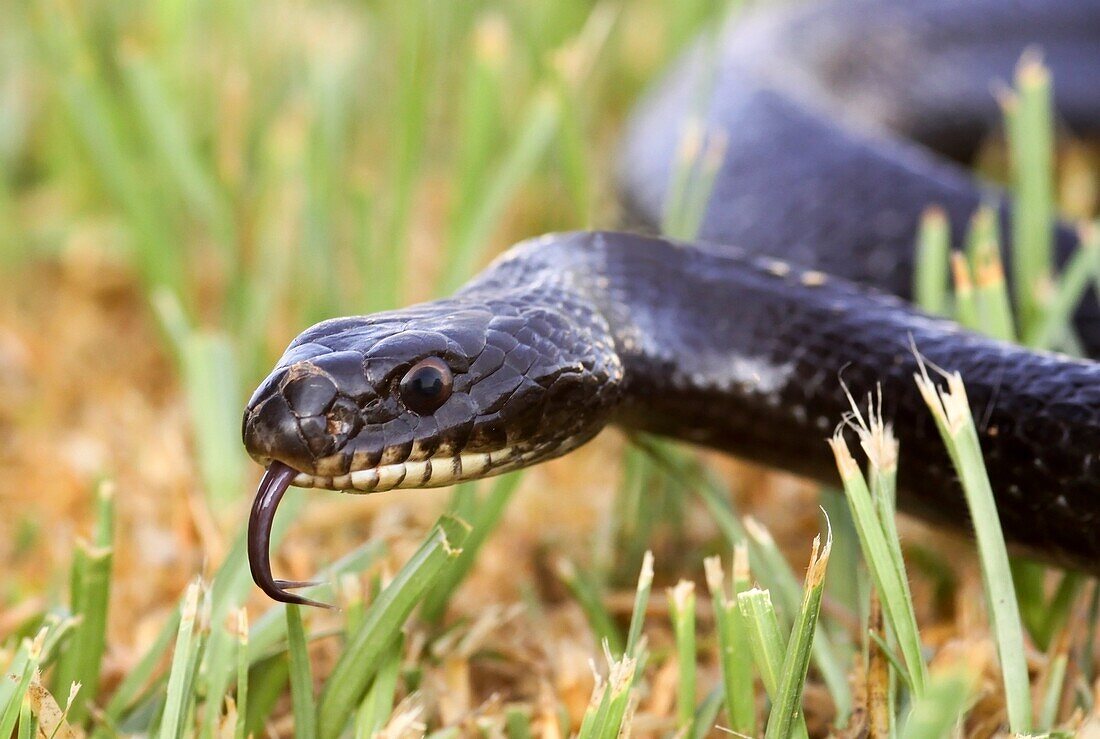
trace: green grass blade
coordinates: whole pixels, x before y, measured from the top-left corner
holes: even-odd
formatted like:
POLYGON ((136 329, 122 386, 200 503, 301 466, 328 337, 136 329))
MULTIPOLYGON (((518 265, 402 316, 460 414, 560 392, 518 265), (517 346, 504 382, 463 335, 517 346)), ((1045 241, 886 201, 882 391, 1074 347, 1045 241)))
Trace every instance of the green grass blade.
POLYGON ((107 482, 99 486, 96 496, 97 519, 93 535, 94 543, 79 542, 74 557, 70 599, 73 613, 79 618, 67 646, 60 654, 54 680, 54 690, 58 693, 67 692, 71 684, 80 683, 82 688, 71 710, 70 719, 74 724, 82 724, 89 713, 89 709, 98 696, 103 657, 106 650, 108 605, 110 600, 111 570, 113 559, 114 508, 112 487, 107 482))
POLYGON ((975 299, 977 304, 980 323, 983 333, 1002 341, 1015 342, 1017 337, 998 243, 985 238, 976 243, 973 258, 973 268, 975 283, 975 299))
POLYGON ((557 561, 556 573, 583 611, 599 643, 606 643, 612 654, 617 656, 623 654, 623 638, 618 628, 604 604, 599 585, 586 569, 579 569, 570 561, 563 558, 557 561))
POLYGON ((236 633, 225 623, 221 627, 215 629, 208 635, 203 655, 202 665, 196 678, 200 684, 199 691, 204 695, 203 710, 198 736, 202 739, 214 739, 223 724, 223 711, 228 690, 234 675, 235 664, 240 659, 239 644, 236 633))
POLYGON ((842 435, 840 430, 830 441, 860 539, 865 561, 871 571, 882 600, 884 610, 904 655, 908 679, 917 697, 923 692, 927 674, 921 651, 921 644, 904 565, 898 561, 898 547, 890 542, 864 477, 852 456, 842 435))
POLYGON ((1061 574, 1058 585, 1053 596, 1047 604, 1045 611, 1045 617, 1041 622, 1036 641, 1044 649, 1048 648, 1057 634, 1070 620, 1077 598, 1085 583, 1086 579, 1084 575, 1079 572, 1068 571, 1061 574))
POLYGON ((954 251, 951 255, 952 276, 955 294, 955 320, 963 326, 974 331, 981 332, 981 321, 975 293, 971 268, 964 252, 954 251))
POLYGON ((625 655, 639 660, 639 652, 646 613, 653 581, 653 571, 654 559, 651 551, 646 551, 638 578, 625 651, 625 655))
POLYGON ((579 228, 594 228, 593 204, 597 201, 594 195, 596 158, 592 156, 585 135, 582 107, 584 102, 581 94, 563 81, 557 87, 561 108, 561 116, 558 140, 558 150, 562 173, 573 207, 575 222, 579 228))
POLYGON ((367 605, 361 581, 354 575, 344 575, 339 580, 337 589, 338 599, 342 604, 342 609, 345 615, 345 635, 353 633, 360 627, 365 617, 367 605))
POLYGON ((239 440, 240 379, 236 354, 229 337, 222 332, 196 331, 189 333, 179 351, 182 361, 182 372, 200 468, 209 506, 219 519, 233 509, 239 498, 246 459, 241 450, 239 440))
POLYGON ((1014 91, 1003 91, 1000 97, 1006 121, 1016 203, 1012 224, 1017 287, 1021 326, 1025 335, 1030 334, 1041 319, 1051 281, 1055 214, 1054 181, 1054 143, 1051 81, 1049 71, 1035 54, 1025 53, 1016 70, 1014 91))
POLYGON ((107 93, 88 77, 74 76, 65 83, 63 93, 75 131, 86 148, 107 191, 127 216, 134 235, 133 251, 136 263, 146 284, 151 287, 165 286, 177 294, 181 292, 186 273, 178 240, 170 237, 172 229, 163 227, 172 220, 165 217, 160 205, 134 173, 136 156, 130 152, 117 128, 107 93))
POLYGON ((238 610, 235 625, 237 641, 236 660, 236 700, 237 718, 234 730, 234 739, 245 739, 247 735, 246 724, 248 705, 249 675, 249 628, 247 610, 243 607, 238 610))
POLYGON ((356 715, 355 724, 355 739, 370 739, 385 726, 393 711, 395 695, 399 677, 404 645, 404 640, 399 636, 397 642, 381 660, 381 665, 371 686, 356 715))
POLYGON ((805 582, 803 602, 787 645, 781 673, 765 735, 766 739, 785 739, 793 733, 797 724, 802 720, 802 698, 806 675, 811 656, 811 646, 818 618, 831 546, 832 535, 829 530, 824 546, 819 549, 820 539, 815 537, 805 582))
POLYGON ((114 546, 115 522, 115 487, 110 481, 102 481, 97 488, 95 499, 96 509, 92 540, 95 546, 101 548, 106 548, 114 546))
POLYGON ((743 543, 735 548, 733 567, 733 584, 732 598, 727 597, 720 557, 710 557, 704 561, 707 582, 712 598, 718 643, 719 661, 723 683, 723 698, 728 721, 728 728, 737 733, 748 736, 754 736, 756 732, 755 718, 755 701, 752 666, 746 624, 736 600, 737 596, 749 588, 747 547, 743 543))
MULTIPOLYGON (((778 696, 781 678, 783 674, 784 653, 787 647, 781 633, 769 592, 754 588, 738 594, 737 601, 748 626, 749 641, 754 662, 768 695, 774 703, 778 696)), ((804 720, 800 716, 794 723, 793 736, 805 739, 807 732, 804 720)))
MULTIPOLYGON (((0 736, 7 737, 11 736, 18 720, 21 708, 31 682, 39 666, 44 642, 46 637, 46 629, 42 629, 33 640, 27 639, 20 645, 20 650, 25 656, 21 670, 16 677, 15 689, 9 693, 9 697, 0 714, 0 736)), ((9 679, 5 674, 5 681, 9 679)))
POLYGON ((324 739, 341 735, 349 718, 360 701, 378 665, 378 659, 393 643, 406 619, 446 566, 459 556, 462 544, 469 531, 468 525, 445 515, 434 528, 428 538, 372 605, 361 628, 349 641, 327 682, 321 696, 319 708, 318 734, 324 739))
POLYGON ((457 132, 458 149, 456 158, 454 205, 451 211, 450 224, 452 239, 463 231, 484 190, 495 147, 500 136, 500 114, 503 70, 511 42, 509 26, 506 20, 497 13, 486 13, 473 28, 471 52, 467 67, 458 115, 457 132))
POLYGON ((909 681, 909 674, 904 662, 891 648, 884 638, 878 631, 868 629, 868 635, 873 644, 873 648, 877 649, 878 653, 883 656, 892 668, 896 671, 910 691, 912 691, 912 686, 909 681))
POLYGON ((159 730, 159 739, 181 739, 189 734, 187 720, 194 697, 192 690, 202 645, 202 611, 205 607, 206 597, 201 582, 193 582, 188 586, 181 609, 181 616, 166 691, 166 700, 159 730))
POLYGON ((1051 300, 1040 321, 1023 337, 1026 345, 1050 349, 1070 322, 1072 315, 1088 286, 1100 280, 1100 226, 1092 224, 1081 229, 1080 247, 1067 264, 1059 278, 1051 300))
POLYGON ((505 725, 505 735, 511 739, 534 739, 534 734, 532 730, 530 717, 526 711, 519 708, 513 707, 506 710, 505 725))
MULTIPOLYGON (((318 578, 323 584, 310 588, 305 588, 300 592, 312 598, 328 601, 335 595, 331 582, 345 575, 364 571, 380 558, 386 550, 385 544, 378 541, 368 541, 321 571, 318 578)), ((268 608, 255 622, 249 632, 249 664, 253 665, 262 659, 270 658, 285 636, 285 612, 286 604, 279 603, 268 608)))
POLYGON ((597 675, 593 691, 577 734, 577 739, 593 739, 602 736, 604 726, 609 708, 609 701, 606 684, 601 677, 597 675))
POLYGON ((949 223, 945 212, 942 208, 934 206, 926 209, 922 215, 918 232, 916 258, 914 268, 914 292, 915 302, 922 308, 930 313, 947 316, 949 312, 948 285, 949 255, 951 245, 949 223))
POLYGON ((993 495, 962 379, 958 373, 947 375, 947 390, 937 388, 926 372, 914 378, 932 414, 960 478, 974 526, 989 607, 989 614, 1000 657, 1010 728, 1017 733, 1028 733, 1032 724, 1031 701, 1024 645, 1023 630, 1006 548, 993 495))
POLYGON ((233 223, 230 210, 214 179, 201 159, 186 128, 186 116, 178 102, 172 99, 169 88, 147 56, 133 48, 127 48, 121 56, 120 68, 127 90, 134 102, 134 111, 141 122, 146 139, 156 154, 159 166, 170 175, 179 194, 197 216, 205 222, 212 236, 227 250, 234 246, 233 223))
POLYGON ((406 249, 416 188, 422 174, 422 163, 426 140, 432 86, 429 81, 430 67, 426 62, 430 41, 428 30, 435 25, 425 18, 427 5, 423 3, 409 3, 393 11, 390 19, 397 43, 393 65, 398 79, 393 107, 387 111, 395 125, 391 140, 392 159, 388 167, 387 192, 390 196, 390 216, 382 238, 375 242, 385 250, 374 266, 378 274, 386 275, 388 279, 381 281, 379 301, 373 307, 377 309, 391 309, 396 307, 407 269, 402 259, 406 249))
POLYGON ((517 472, 499 477, 492 482, 491 488, 484 500, 477 504, 467 519, 472 527, 462 547, 462 555, 440 576, 440 580, 426 596, 421 609, 422 618, 430 622, 437 622, 443 617, 447 603, 473 567, 484 543, 497 527, 508 504, 522 480, 522 474, 517 472))
POLYGON ((616 739, 624 733, 634 682, 636 677, 637 662, 628 656, 619 660, 610 660, 609 673, 606 681, 598 678, 580 728, 577 735, 577 739, 616 739))
POLYGON ((977 679, 967 670, 960 667, 935 673, 930 677, 927 690, 921 697, 915 700, 908 717, 899 735, 900 739, 940 739, 952 735, 952 731, 974 697, 977 679))
POLYGON ((313 692, 313 682, 306 637, 301 615, 301 606, 290 604, 285 610, 287 630, 292 705, 295 739, 314 739, 316 735, 316 709, 313 692))
POLYGON ((717 716, 723 705, 723 691, 721 687, 713 689, 700 704, 695 714, 693 721, 694 730, 690 739, 705 739, 716 726, 717 716))
POLYGON ((683 202, 683 211, 677 222, 678 233, 669 235, 687 240, 696 238, 705 216, 716 178, 725 157, 728 141, 724 132, 717 130, 710 132, 700 159, 694 168, 693 176, 683 202))
POLYGON ((21 704, 18 720, 18 739, 34 739, 38 733, 37 721, 31 710, 31 701, 25 697, 21 704))
POLYGON ((677 731, 688 737, 694 732, 696 689, 696 645, 695 592, 694 583, 682 579, 674 588, 670 588, 667 593, 675 640, 678 669, 679 687, 677 693, 677 731))
MULTIPOLYGON (((152 644, 137 663, 126 675, 114 691, 105 709, 106 723, 110 726, 116 725, 121 721, 125 711, 130 708, 139 697, 141 692, 150 684, 153 676, 172 643, 172 639, 179 632, 180 618, 180 609, 177 605, 172 611, 158 632, 152 644)), ((102 736, 97 728, 96 737, 102 736)))
POLYGON ((248 709, 245 720, 245 735, 262 736, 268 719, 280 701, 286 698, 286 688, 289 681, 289 668, 286 654, 282 653, 272 658, 264 660, 250 667, 248 682, 248 709))
MULTIPOLYGON (((199 675, 203 693, 210 698, 205 706, 200 735, 210 737, 219 723, 221 711, 221 700, 213 696, 225 696, 235 673, 234 664, 236 635, 225 629, 218 628, 209 635, 208 646, 203 653, 203 661, 199 675)), ((210 623, 224 624, 232 612, 242 604, 253 586, 248 570, 245 531, 241 529, 211 583, 209 600, 211 604, 210 623)), ((282 638, 285 633, 283 603, 270 608, 257 622, 250 639, 250 660, 282 638)), ((300 496, 288 496, 281 505, 272 531, 272 548, 277 547, 305 500, 300 496)), ((379 550, 378 544, 366 544, 323 572, 333 572, 362 556, 375 556, 379 550)), ((326 597, 332 591, 327 584, 309 591, 315 597, 326 597)))
POLYGON ((603 739, 617 739, 625 733, 629 733, 628 717, 632 693, 632 687, 635 683, 637 662, 631 658, 625 657, 612 669, 609 679, 609 707, 602 734, 603 739))
POLYGON ((703 124, 696 118, 690 118, 683 123, 673 164, 673 170, 665 196, 661 232, 672 238, 691 238, 682 234, 685 230, 683 224, 687 201, 697 161, 703 148, 704 134, 703 124))
POLYGON ((82 544, 77 557, 84 560, 84 571, 80 583, 83 593, 79 598, 81 622, 76 627, 69 647, 62 652, 62 664, 68 665, 71 658, 72 667, 58 673, 64 676, 65 683, 58 684, 59 689, 67 689, 67 684, 78 681, 82 686, 81 692, 72 708, 71 721, 76 724, 82 723, 87 716, 92 703, 98 695, 102 662, 106 648, 108 607, 110 588, 110 575, 113 553, 112 548, 100 548, 82 544))
POLYGON ((974 268, 979 264, 978 254, 980 250, 990 244, 998 246, 1002 243, 998 213, 995 203, 983 202, 971 216, 965 238, 965 252, 974 268))
POLYGON ((1041 705, 1038 727, 1041 731, 1051 731, 1056 723, 1064 686, 1068 661, 1068 654, 1063 651, 1055 654, 1047 671, 1047 682, 1041 705))

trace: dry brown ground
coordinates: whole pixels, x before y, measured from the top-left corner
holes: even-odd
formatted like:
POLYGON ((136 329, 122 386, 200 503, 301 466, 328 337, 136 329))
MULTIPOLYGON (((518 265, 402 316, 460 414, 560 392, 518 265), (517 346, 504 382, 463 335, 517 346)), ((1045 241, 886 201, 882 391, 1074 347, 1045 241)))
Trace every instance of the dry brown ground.
MULTIPOLYGON (((147 645, 190 578, 213 569, 223 555, 228 539, 242 524, 258 469, 242 487, 238 513, 221 528, 205 513, 190 442, 187 409, 147 307, 125 273, 104 264, 67 255, 57 263, 29 265, 6 274, 0 295, 0 496, 6 511, 0 522, 0 558, 4 563, 0 634, 61 592, 76 537, 88 532, 95 481, 107 476, 116 485, 119 520, 107 659, 108 684, 126 672, 147 645)), ((590 660, 600 654, 578 606, 566 596, 551 571, 560 556, 585 564, 614 497, 622 438, 612 430, 579 452, 531 471, 471 576, 452 602, 451 620, 467 623, 431 659, 422 697, 446 721, 498 721, 504 702, 531 702, 547 728, 556 698, 576 722, 583 712, 592 684, 590 660)), ((398 568, 447 502, 445 490, 358 497, 308 492, 309 503, 277 559, 278 570, 302 578, 371 536, 389 542, 392 552, 383 568, 398 568)), ((1003 715, 975 566, 967 543, 909 522, 904 537, 953 564, 961 583, 943 599, 919 573, 913 580, 926 641, 945 657, 962 652, 985 663, 985 706, 970 735, 988 736, 1003 715)), ((739 507, 764 521, 797 566, 804 562, 818 521, 814 489, 790 478, 715 458, 737 491, 739 507)), ((684 541, 657 541, 658 582, 647 629, 654 653, 649 692, 640 705, 636 728, 642 734, 667 727, 674 710, 674 667, 668 656, 667 610, 660 588, 682 577, 701 580, 701 549, 683 549, 684 541)), ((715 539, 716 529, 701 509, 692 509, 685 531, 687 544, 698 545, 715 539)), ((807 698, 811 720, 820 728, 830 712, 821 687, 811 684, 807 698)), ((335 655, 334 639, 315 645, 316 672, 322 676, 335 655)), ((626 619, 633 594, 624 590, 609 597, 612 610, 626 619)), ((715 683, 716 666, 704 657, 700 695, 715 683)), ((700 607, 702 643, 712 644, 708 607, 700 607)), ((856 623, 841 605, 825 604, 843 622, 856 623)), ((276 735, 288 729, 288 713, 270 727, 276 735)), ((259 594, 251 601, 251 612, 258 615, 266 604, 259 594)), ((414 629, 410 657, 424 646, 414 629)), ((1045 667, 1044 655, 1034 654, 1036 671, 1045 667)))

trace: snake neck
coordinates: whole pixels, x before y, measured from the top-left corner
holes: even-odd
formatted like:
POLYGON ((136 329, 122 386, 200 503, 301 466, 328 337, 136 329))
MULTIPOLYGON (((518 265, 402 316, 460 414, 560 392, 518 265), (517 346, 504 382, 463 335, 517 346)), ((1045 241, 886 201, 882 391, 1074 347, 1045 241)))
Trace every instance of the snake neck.
POLYGON ((621 370, 615 404, 600 422, 690 441, 832 484, 837 481, 834 459, 825 441, 851 410, 848 392, 861 401, 881 389, 884 419, 894 425, 903 450, 898 475, 901 508, 957 527, 967 520, 965 503, 938 432, 912 377, 920 370, 914 348, 933 366, 960 372, 965 381, 1007 537, 1022 548, 1041 551, 1046 558, 1077 565, 1100 558, 1100 541, 1079 520, 1100 485, 1100 467, 1094 455, 1054 450, 1100 449, 1100 368, 1094 364, 1030 351, 968 333, 953 323, 924 315, 898 299, 862 289, 849 282, 773 260, 746 256, 726 247, 689 246, 630 234, 561 234, 517 247, 487 272, 481 286, 498 291, 506 285, 529 300, 560 306, 582 323, 595 346, 613 350, 621 370))

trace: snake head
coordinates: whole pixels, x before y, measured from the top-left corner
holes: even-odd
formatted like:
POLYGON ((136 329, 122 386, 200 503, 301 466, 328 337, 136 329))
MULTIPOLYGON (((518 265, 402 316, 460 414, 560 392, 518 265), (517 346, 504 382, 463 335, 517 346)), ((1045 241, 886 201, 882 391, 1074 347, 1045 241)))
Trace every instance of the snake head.
POLYGON ((264 466, 275 459, 298 471, 294 485, 362 492, 438 486, 500 473, 562 454, 600 431, 617 400, 621 369, 613 352, 596 350, 574 316, 541 308, 518 309, 508 304, 482 304, 454 299, 372 316, 335 319, 313 326, 294 340, 268 378, 257 389, 244 413, 243 438, 250 455, 264 466))
POLYGON ((250 526, 251 557, 257 582, 272 596, 288 595, 272 584, 265 545, 278 499, 289 484, 366 493, 402 488, 434 487, 501 473, 563 454, 599 432, 619 399, 622 369, 609 343, 593 340, 590 326, 573 313, 504 302, 487 303, 455 298, 387 313, 330 320, 310 328, 293 341, 273 371, 257 389, 244 412, 243 439, 250 456, 270 470, 257 497, 250 526))

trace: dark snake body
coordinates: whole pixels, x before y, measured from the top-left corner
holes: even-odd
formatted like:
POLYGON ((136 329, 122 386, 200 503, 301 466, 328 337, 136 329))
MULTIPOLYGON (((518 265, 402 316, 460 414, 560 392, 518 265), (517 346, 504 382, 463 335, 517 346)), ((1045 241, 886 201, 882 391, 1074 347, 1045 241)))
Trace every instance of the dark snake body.
MULTIPOLYGON (((916 224, 927 205, 943 206, 958 239, 977 205, 994 198, 1008 216, 1008 199, 925 147, 965 160, 1000 117, 988 88, 994 79, 1008 80, 1023 48, 1039 44, 1054 75, 1058 111, 1070 129, 1091 134, 1100 120, 1100 3, 1059 1, 898 2, 835 2, 770 11, 739 22, 716 43, 702 42, 645 101, 629 126, 620 158, 622 197, 634 224, 652 229, 659 220, 686 116, 697 110, 705 129, 724 131, 728 145, 696 246, 622 233, 555 234, 517 246, 450 298, 403 311, 325 322, 301 335, 249 404, 243 430, 250 453, 285 479, 262 487, 256 508, 271 509, 295 470, 300 484, 345 489, 351 472, 396 461, 399 483, 362 488, 415 487, 410 470, 432 485, 470 472, 456 468, 439 478, 441 451, 471 453, 489 475, 560 455, 610 424, 680 438, 832 483, 838 476, 825 440, 850 407, 840 379, 860 398, 881 384, 885 415, 900 438, 899 503, 906 512, 964 527, 967 510, 943 446, 914 381, 914 346, 933 364, 963 374, 1006 536, 1013 544, 1068 566, 1100 573, 1100 365, 998 343, 922 314, 901 299, 910 296, 916 224), (454 395, 433 414, 412 414, 392 393, 402 372, 425 356, 442 357, 454 369, 454 395)), ((1100 353, 1100 308, 1089 294, 1073 322, 1086 351, 1100 353)), ((251 553, 258 582, 274 595, 260 530, 251 553)), ((1078 246, 1073 230, 1059 226, 1056 248, 1060 264, 1078 246)), ((257 532, 271 522, 258 512, 252 522, 257 532)))

